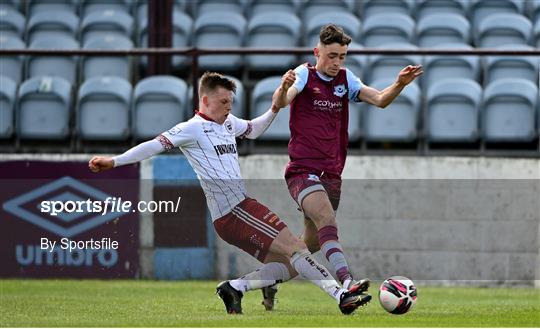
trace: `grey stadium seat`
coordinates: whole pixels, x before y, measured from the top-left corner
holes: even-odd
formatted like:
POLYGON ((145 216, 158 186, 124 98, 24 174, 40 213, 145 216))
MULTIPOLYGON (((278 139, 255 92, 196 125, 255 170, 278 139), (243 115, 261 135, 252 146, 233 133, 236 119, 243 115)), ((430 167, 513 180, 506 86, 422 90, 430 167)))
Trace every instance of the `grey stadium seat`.
POLYGON ((0 36, 5 37, 16 37, 22 39, 24 36, 26 21, 24 16, 20 12, 13 8, 9 7, 0 7, 0 36))
POLYGON ((538 18, 534 26, 533 34, 534 36, 534 42, 533 44, 537 47, 535 48, 540 48, 540 18, 538 18))
POLYGON ((488 48, 504 45, 530 45, 532 38, 532 24, 526 17, 518 14, 494 14, 482 20, 477 29, 475 39, 476 46, 488 48))
MULTIPOLYGON (((484 84, 486 85, 496 80, 504 78, 520 78, 525 79, 537 84, 539 79, 539 56, 490 56, 484 58, 484 84)), ((520 45, 510 45, 512 46, 497 47, 501 49, 518 50, 522 49, 527 50, 535 49, 533 47, 520 45)))
POLYGON ((151 76, 139 81, 134 90, 133 99, 133 134, 139 140, 152 138, 169 129, 185 119, 185 112, 187 96, 187 84, 182 80, 172 76, 151 76))
POLYGON ((418 46, 426 48, 433 47, 441 44, 456 43, 461 43, 470 44, 470 33, 471 27, 468 20, 464 17, 458 14, 450 13, 442 13, 440 14, 432 14, 424 17, 419 20, 416 27, 417 34, 418 46))
POLYGON ((522 0, 471 0, 470 8, 471 14, 472 24, 474 28, 478 27, 479 25, 485 18, 490 17, 495 14, 504 13, 510 13, 521 14, 524 10, 524 6, 525 2, 522 0))
POLYGON ((84 44, 93 37, 112 35, 118 35, 130 38, 132 37, 134 25, 134 21, 130 14, 123 11, 113 10, 106 10, 104 11, 92 12, 86 15, 82 20, 80 29, 82 45, 84 44))
MULTIPOLYGON (((369 79, 365 79, 370 82, 385 79, 395 79, 400 71, 402 69, 408 65, 417 65, 421 64, 421 57, 416 55, 371 55, 369 58, 369 79)), ((417 49, 416 46, 409 44, 389 44, 384 47, 379 48, 400 49, 417 49)))
POLYGON ((529 4, 528 12, 530 13, 530 17, 533 22, 538 22, 540 19, 540 0, 529 0, 528 4, 529 4))
POLYGON ((482 89, 478 83, 472 80, 459 78, 453 78, 439 81, 429 86, 427 94, 427 113, 426 124, 428 140, 432 142, 473 142, 477 140, 479 136, 479 119, 480 107, 482 100, 482 89))
POLYGON ((396 13, 382 13, 369 16, 364 20, 363 29, 363 40, 362 44, 367 47, 378 47, 392 43, 413 43, 415 31, 415 23, 412 18, 404 14, 396 13))
POLYGON ((384 13, 399 13, 404 14, 410 16, 413 11, 415 4, 415 0, 362 0, 360 6, 361 14, 364 19, 373 15, 384 13))
MULTIPOLYGON (((239 47, 243 46, 244 42, 246 23, 245 19, 240 14, 229 12, 213 12, 204 14, 196 18, 194 29, 194 46, 201 48, 220 48, 239 47)), ((229 71, 236 70, 242 65, 242 57, 239 55, 213 55, 211 56, 201 56, 199 59, 199 65, 204 70, 225 70, 229 71)))
MULTIPOLYGON (((23 69, 23 63, 24 61, 23 56, 0 56, 0 69, 1 75, 8 77, 16 83, 20 83, 21 81, 23 69)), ((0 49, 26 49, 24 42, 20 39, 15 37, 0 35, 0 49)))
POLYGON ((52 11, 44 11, 42 12, 37 12, 30 17, 27 27, 27 44, 29 45, 38 39, 52 37, 70 37, 76 39, 77 37, 79 22, 79 17, 71 12, 64 12, 60 13, 52 11))
POLYGON ((468 15, 470 0, 439 0, 435 1, 431 0, 417 0, 415 10, 417 19, 421 19, 432 14, 447 13, 452 13, 461 15, 466 18, 468 15))
MULTIPOLYGON (((241 81, 234 77, 228 75, 224 75, 225 77, 234 81, 237 87, 236 92, 233 97, 233 104, 231 113, 235 116, 239 118, 246 118, 246 111, 245 100, 246 98, 245 89, 241 81)), ((189 85, 188 92, 188 102, 186 108, 186 119, 192 117, 194 113, 192 105, 193 105, 193 87, 189 85)))
MULTIPOLYGON (((424 57, 424 74, 421 76, 422 86, 426 88, 441 80, 451 78, 463 78, 480 81, 481 68, 479 56, 456 55, 444 56, 432 55, 424 57)), ((464 44, 443 44, 433 48, 448 49, 472 49, 471 46, 464 44)))
MULTIPOLYGON (((407 86, 395 100, 385 110, 369 105, 364 112, 362 120, 363 124, 363 136, 366 141, 375 142, 410 142, 416 139, 417 135, 417 128, 420 105, 420 88, 413 82, 407 86)), ((379 90, 386 88, 394 82, 394 79, 376 80, 371 86, 379 90)))
MULTIPOLYGON (((84 80, 95 77, 104 76, 110 76, 119 77, 129 81, 131 78, 131 60, 129 56, 114 56, 110 57, 98 56, 84 56, 81 61, 81 71, 82 79, 84 80)), ((98 36, 87 41, 84 45, 83 49, 119 50, 128 50, 133 48, 133 44, 131 40, 125 37, 116 35, 102 37, 98 36)))
POLYGON ((349 103, 349 122, 348 126, 349 142, 355 142, 360 140, 362 134, 361 125, 361 120, 362 114, 365 109, 365 103, 358 103, 351 101, 349 103))
POLYGON ((261 13, 272 13, 283 12, 295 14, 297 13, 298 2, 294 0, 248 0, 248 4, 246 8, 247 12, 245 17, 251 17, 261 13))
POLYGON ((17 85, 14 81, 7 77, 0 75, 0 139, 6 139, 11 137, 14 131, 14 118, 16 98, 17 85))
POLYGON ((130 0, 82 0, 81 7, 81 15, 84 16, 92 12, 101 12, 107 10, 123 11, 129 14, 131 11, 131 7, 134 1, 130 0))
POLYGON ((193 2, 192 2, 194 17, 208 13, 214 12, 219 13, 235 13, 239 15, 244 15, 244 0, 198 0, 193 2))
POLYGON ((500 79, 488 85, 484 92, 483 101, 482 122, 484 139, 489 142, 531 142, 536 136, 535 120, 539 94, 538 87, 531 82, 523 79, 509 78, 504 79, 500 79))
POLYGON ((4 9, 13 10, 20 12, 23 12, 24 10, 23 2, 22 2, 19 0, 2 0, 4 1, 0 2, 0 9, 4 9))
MULTIPOLYGON (((172 34, 172 46, 175 48, 181 48, 190 46, 193 26, 193 22, 190 16, 178 10, 174 10, 172 20, 173 33, 172 34)), ((138 41, 140 46, 144 47, 148 47, 148 20, 145 18, 139 22, 139 26, 138 41)), ((186 67, 190 62, 190 56, 172 56, 172 65, 176 68, 186 67)), ((141 56, 141 65, 146 66, 148 61, 146 56, 141 56)))
POLYGON ((18 136, 22 139, 62 140, 68 137, 70 133, 69 126, 69 121, 71 109, 71 85, 67 80, 57 77, 34 77, 22 83, 19 89, 17 112, 17 128, 18 136))
POLYGON ((307 19, 307 23, 305 27, 305 38, 304 45, 307 47, 315 47, 319 39, 319 34, 320 30, 324 25, 332 23, 337 24, 342 27, 347 34, 354 40, 359 39, 361 30, 361 23, 359 19, 351 13, 345 12, 332 12, 326 13, 322 12, 307 19))
MULTIPOLYGON (((248 22, 246 41, 246 47, 297 47, 299 43, 301 27, 301 22, 294 14, 288 13, 277 12, 273 13, 262 13, 255 16, 248 22)), ((296 64, 296 56, 292 55, 248 55, 245 60, 247 67, 251 70, 255 71, 274 70, 285 70, 296 64)))
POLYGON ((355 0, 306 0, 304 1, 299 1, 299 6, 298 10, 299 14, 303 19, 305 21, 314 16, 322 13, 343 12, 354 13, 356 2, 355 0))
POLYGON ((79 0, 26 0, 27 8, 27 15, 31 16, 36 13, 48 11, 77 13, 77 9, 79 0))
POLYGON ((356 75, 362 80, 366 74, 368 70, 368 55, 351 54, 349 50, 359 49, 363 49, 363 46, 355 42, 351 42, 348 47, 349 52, 346 58, 345 67, 352 71, 356 75))
POLYGON ((122 78, 114 77, 95 77, 84 82, 79 89, 77 111, 77 131, 78 135, 81 140, 125 140, 129 136, 130 130, 130 108, 132 92, 132 88, 130 83, 122 78))
MULTIPOLYGON (((281 84, 281 76, 276 76, 272 77, 266 78, 257 83, 252 93, 251 112, 251 119, 255 118, 266 112, 271 106, 272 100, 272 96, 275 90, 281 84)), ((289 122, 290 109, 288 105, 286 108, 282 108, 270 126, 258 139, 265 140, 286 141, 290 139, 289 122)))
MULTIPOLYGON (((74 84, 76 82, 77 70, 77 56, 30 56, 27 60, 27 76, 30 78, 40 76, 57 76, 67 80, 70 84, 74 84)), ((74 38, 56 36, 56 37, 39 38, 31 44, 29 48, 34 49, 78 49, 79 47, 78 43, 74 38)))

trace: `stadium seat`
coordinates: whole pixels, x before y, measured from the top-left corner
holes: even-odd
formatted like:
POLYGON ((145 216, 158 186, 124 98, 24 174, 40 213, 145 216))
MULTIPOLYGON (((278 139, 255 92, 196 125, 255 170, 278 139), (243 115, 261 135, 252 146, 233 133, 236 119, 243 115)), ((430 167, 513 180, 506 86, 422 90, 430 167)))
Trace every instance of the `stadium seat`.
POLYGON ((23 2, 19 0, 2 0, 4 1, 0 2, 0 10, 2 9, 13 10, 17 11, 21 14, 24 10, 23 2))
POLYGON ((470 44, 470 32, 471 28, 468 20, 464 17, 458 14, 450 13, 442 13, 440 14, 431 14, 420 19, 417 24, 417 36, 418 46, 427 48, 436 46, 441 44, 456 43, 461 43, 470 44))
MULTIPOLYGON (((214 12, 207 13, 197 17, 194 27, 194 46, 201 48, 228 48, 241 47, 244 43, 244 37, 246 26, 246 22, 243 16, 236 13, 226 12, 214 12)), ((242 64, 242 57, 239 55, 213 55, 211 56, 201 56, 199 59, 200 68, 204 70, 222 70, 231 71, 239 69, 242 64)))
POLYGON ((244 0, 199 0, 192 2, 192 10, 195 17, 209 13, 234 13, 238 15, 244 15, 244 0))
MULTIPOLYGON (((266 112, 271 106, 272 100, 272 96, 275 90, 281 84, 281 76, 276 76, 272 77, 266 78, 257 83, 252 93, 251 110, 251 119, 255 118, 266 112)), ((289 105, 285 108, 281 109, 271 125, 258 139, 263 140, 286 141, 290 139, 289 122, 289 105)))
POLYGON ((12 135, 14 131, 14 112, 15 108, 16 96, 17 85, 14 81, 7 77, 0 75, 0 139, 9 139, 12 135))
MULTIPOLYGON (((301 27, 301 22, 294 14, 282 12, 272 12, 270 13, 262 13, 255 16, 248 22, 246 40, 246 47, 260 47, 264 48, 271 47, 297 47, 299 43, 301 27)), ((279 70, 286 70, 296 64, 296 56, 292 55, 250 55, 245 58, 248 69, 254 71, 279 70)))
POLYGON ((534 42, 533 44, 537 47, 535 48, 540 48, 540 17, 536 22, 534 28, 533 35, 534 33, 534 42))
POLYGON ((464 17, 468 17, 469 6, 470 4, 470 0, 439 0, 435 1, 429 0, 417 0, 416 5, 415 13, 418 20, 430 15, 433 14, 451 13, 458 14, 464 17))
POLYGON ((90 39, 99 36, 118 35, 132 39, 131 38, 133 33, 134 23, 133 19, 130 15, 123 11, 106 10, 104 11, 92 12, 87 14, 82 20, 81 25, 81 43, 84 44, 90 39))
POLYGON ((427 94, 426 130, 428 141, 433 142, 473 142, 477 140, 479 136, 479 117, 480 107, 482 100, 482 89, 478 83, 470 79, 454 78, 439 81, 429 86, 427 94))
POLYGON ((369 16, 364 20, 363 29, 363 40, 362 44, 367 47, 378 47, 392 43, 412 43, 414 38, 415 24, 411 17, 404 14, 396 13, 382 13, 369 16))
POLYGON ((134 1, 130 0, 82 0, 81 7, 81 16, 83 17, 93 12, 102 12, 108 10, 118 11, 122 11, 128 14, 131 12, 131 6, 134 1))
POLYGON ((366 74, 365 73, 369 70, 367 65, 368 61, 368 56, 364 55, 352 54, 351 55, 350 50, 359 49, 363 49, 363 46, 354 42, 351 42, 348 47, 349 52, 346 58, 345 66, 361 79, 363 79, 366 74))
MULTIPOLYGON (((182 48, 190 46, 191 42, 191 39, 193 23, 192 19, 186 14, 177 10, 174 10, 172 20, 173 33, 172 36, 172 46, 175 48, 182 48)), ((138 41, 140 46, 144 47, 148 47, 148 21, 145 17, 144 20, 139 22, 139 26, 138 41)), ((190 62, 190 56, 172 56, 172 64, 174 68, 179 68, 186 67, 190 62)), ((148 61, 146 56, 141 56, 141 65, 146 66, 148 61)))
POLYGON ((16 37, 22 39, 24 36, 26 21, 24 16, 20 12, 13 8, 5 6, 7 7, 0 7, 0 35, 3 37, 16 37))
POLYGON ((30 45, 35 41, 43 38, 68 37, 76 39, 77 37, 79 22, 78 16, 70 12, 40 11, 32 15, 28 21, 27 28, 27 44, 30 45))
POLYGON ((294 0, 249 0, 248 4, 246 8, 246 17, 252 17, 261 13, 272 13, 283 12, 295 14, 297 13, 297 7, 299 3, 294 0))
MULTIPOLYGON (((29 56, 27 60, 26 71, 29 78, 41 76, 57 76, 66 80, 71 84, 75 84, 77 73, 77 64, 78 60, 76 56, 29 56)), ((59 36, 55 37, 39 38, 30 45, 29 49, 79 49, 79 44, 75 39, 63 36, 59 36)))
MULTIPOLYGON (((462 78, 474 80, 479 82, 481 70, 480 59, 478 56, 457 55, 442 56, 436 55, 424 56, 424 73, 421 77, 422 86, 426 91, 426 88, 441 80, 451 78, 462 78)), ((466 44, 442 44, 433 48, 448 49, 465 49, 469 50, 473 48, 466 44)))
MULTIPOLYGON (((245 99, 246 99, 245 89, 241 81, 234 77, 227 75, 224 76, 234 81, 237 87, 236 92, 233 97, 232 114, 239 118, 247 118, 246 113, 245 99)), ((192 117, 194 113, 193 104, 193 87, 190 85, 188 89, 188 102, 186 108, 186 115, 187 115, 186 119, 192 117)))
POLYGON ((74 14, 77 14, 79 0, 26 0, 27 8, 26 12, 29 17, 37 13, 49 11, 62 12, 70 12, 74 14))
MULTIPOLYGON (((377 80, 390 79, 395 79, 400 71, 402 69, 408 65, 417 65, 421 64, 421 57, 416 55, 371 55, 368 60, 369 62, 369 79, 365 80, 372 82, 377 80)), ((390 44, 379 48, 398 49, 417 49, 416 46, 409 44, 390 44)))
MULTIPOLYGON (((486 85, 496 80, 504 78, 520 78, 525 79, 537 84, 539 79, 539 56, 490 56, 485 58, 484 63, 484 84, 486 85)), ((533 50, 533 47, 520 45, 512 45, 510 46, 497 47, 500 49, 517 50, 533 50)))
POLYGON ((530 14, 531 21, 536 22, 538 22, 540 19, 540 0, 529 0, 528 2, 529 6, 528 11, 530 14))
POLYGON ((22 83, 19 89, 17 112, 17 134, 22 139, 59 140, 65 139, 70 135, 69 122, 71 107, 71 86, 68 81, 59 77, 46 77, 42 76, 32 78, 22 83))
POLYGON ((472 0, 470 7, 473 28, 479 27, 478 26, 485 18, 490 17, 495 14, 504 13, 508 13, 521 14, 524 10, 524 6, 525 2, 522 0, 472 0))
POLYGON ((483 47, 487 48, 500 46, 503 45, 530 45, 532 38, 532 24, 526 17, 518 14, 494 14, 482 20, 482 21, 479 25, 476 33, 475 42, 477 47, 483 47))
POLYGON ((531 82, 523 79, 509 78, 499 79, 488 85, 484 92, 483 99, 482 122, 484 141, 491 142, 531 142, 536 136, 535 120, 539 94, 538 87, 531 82))
MULTIPOLYGON (((17 84, 21 82, 22 75, 23 71, 23 66, 24 56, 0 56, 0 74, 9 78, 17 84)), ((0 35, 0 49, 26 49, 24 42, 20 39, 16 37, 12 37, 8 36, 0 35)))
POLYGON ((311 17, 322 13, 345 12, 354 14, 355 10, 356 0, 306 0, 304 1, 299 1, 299 6, 298 11, 304 22, 311 17))
POLYGON ((359 8, 361 11, 361 16, 365 19, 374 15, 379 14, 394 13, 398 13, 410 16, 414 8, 415 0, 364 0, 360 2, 361 4, 361 8, 359 8))
POLYGON ((350 101, 349 104, 349 122, 348 126, 349 142, 356 142, 360 140, 362 134, 361 127, 361 121, 362 113, 364 110, 365 104, 350 101))
POLYGON ((86 80, 81 86, 78 93, 77 112, 77 134, 81 140, 125 140, 129 136, 130 128, 130 110, 132 87, 130 83, 122 78, 114 77, 97 77, 86 80))
MULTIPOLYGON (((113 56, 109 57, 99 56, 84 56, 81 61, 81 71, 82 79, 84 80, 95 77, 108 76, 119 77, 129 81, 131 80, 131 60, 129 56, 113 56)), ((117 50, 128 50, 133 48, 133 44, 131 40, 125 37, 116 35, 102 37, 100 36, 90 39, 84 44, 83 49, 117 50)))
POLYGON ((133 133, 137 140, 147 139, 152 138, 169 129, 186 118, 185 114, 187 95, 187 84, 182 80, 172 76, 151 76, 139 81, 134 90, 133 101, 133 133))
MULTIPOLYGON (((421 100, 419 87, 413 82, 407 86, 395 100, 387 108, 383 110, 370 104, 363 113, 363 135, 365 140, 371 142, 410 142, 416 139, 417 135, 417 128, 420 104, 421 100)), ((392 84, 396 80, 392 79, 376 80, 371 86, 379 90, 382 90, 392 84)))
POLYGON ((361 23, 357 17, 350 13, 346 12, 331 12, 327 13, 323 12, 309 18, 305 27, 305 37, 304 46, 314 48, 319 40, 320 28, 327 24, 334 23, 340 25, 349 36, 354 40, 360 39, 361 23))

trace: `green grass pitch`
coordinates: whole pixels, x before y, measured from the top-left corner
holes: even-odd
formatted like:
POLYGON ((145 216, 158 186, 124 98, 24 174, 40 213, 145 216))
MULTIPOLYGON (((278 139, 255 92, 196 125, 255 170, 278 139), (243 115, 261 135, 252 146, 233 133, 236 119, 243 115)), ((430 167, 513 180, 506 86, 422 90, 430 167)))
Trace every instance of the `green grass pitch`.
POLYGON ((371 303, 351 316, 345 316, 340 313, 335 302, 316 287, 307 282, 292 282, 281 285, 275 312, 266 312, 261 304, 261 291, 248 292, 243 299, 244 315, 227 315, 220 299, 215 294, 216 281, 161 281, 37 280, 0 280, 0 321, 2 327, 104 327, 268 327, 540 327, 540 289, 528 288, 480 288, 418 287, 418 302, 410 313, 403 315, 390 315, 381 308, 376 297, 377 287, 376 282, 370 290, 374 297, 371 303))

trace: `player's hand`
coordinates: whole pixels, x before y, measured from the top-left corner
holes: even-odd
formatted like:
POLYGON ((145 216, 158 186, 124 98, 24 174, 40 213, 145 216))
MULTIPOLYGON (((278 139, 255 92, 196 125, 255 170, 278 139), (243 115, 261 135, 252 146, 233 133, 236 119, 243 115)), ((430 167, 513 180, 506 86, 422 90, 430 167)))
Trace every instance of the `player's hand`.
POLYGON ((412 82, 415 78, 419 76, 423 73, 423 69, 422 65, 414 65, 416 66, 409 65, 400 71, 397 80, 398 83, 405 85, 407 85, 412 82))
POLYGON ((112 158, 108 157, 99 156, 95 156, 90 160, 88 165, 90 170, 93 172, 99 172, 111 169, 114 167, 114 162, 112 158))
POLYGON ((289 70, 282 76, 281 83, 281 88, 285 91, 286 91, 294 84, 296 77, 296 75, 294 71, 293 70, 289 70))

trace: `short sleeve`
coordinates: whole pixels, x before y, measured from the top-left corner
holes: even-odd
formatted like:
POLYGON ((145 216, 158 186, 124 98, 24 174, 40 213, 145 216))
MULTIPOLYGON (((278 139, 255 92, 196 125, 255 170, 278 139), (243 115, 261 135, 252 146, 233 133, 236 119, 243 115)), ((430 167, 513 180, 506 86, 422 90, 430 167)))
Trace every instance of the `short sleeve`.
POLYGON ((158 136, 156 138, 162 145, 167 151, 175 147, 180 147, 189 144, 195 140, 195 137, 191 128, 192 128, 189 122, 182 122, 158 136))
POLYGON ((307 83, 308 77, 308 73, 309 73, 308 69, 306 65, 301 65, 294 69, 296 77, 293 87, 295 87, 299 93, 302 91, 307 83))
POLYGON ((349 100, 353 101, 360 102, 357 98, 358 94, 363 86, 362 82, 353 72, 348 69, 346 69, 346 73, 347 81, 349 92, 349 100))
POLYGON ((241 138, 245 138, 251 131, 252 129, 252 125, 250 121, 238 118, 231 114, 229 114, 227 119, 231 122, 233 130, 235 137, 241 138))

